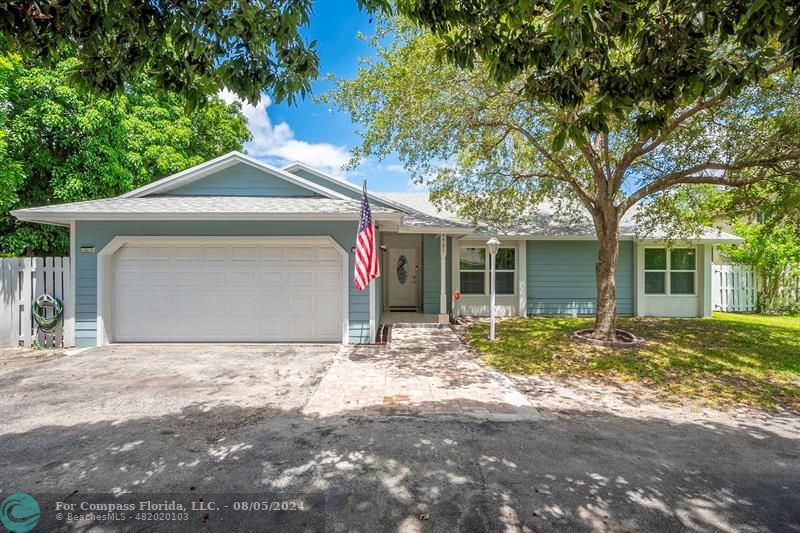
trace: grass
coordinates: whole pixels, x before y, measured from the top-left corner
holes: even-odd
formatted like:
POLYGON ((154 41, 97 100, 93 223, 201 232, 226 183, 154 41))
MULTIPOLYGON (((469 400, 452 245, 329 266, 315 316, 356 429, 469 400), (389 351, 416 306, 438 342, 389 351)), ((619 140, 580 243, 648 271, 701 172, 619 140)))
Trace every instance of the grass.
POLYGON ((645 339, 646 344, 638 350, 615 350, 584 345, 572 342, 568 335, 577 330, 591 327, 593 320, 586 318, 522 318, 499 321, 497 325, 497 342, 487 341, 488 323, 475 324, 465 333, 470 344, 482 354, 487 362, 501 371, 524 374, 547 374, 565 377, 608 378, 641 384, 670 399, 688 398, 712 406, 748 405, 761 408, 784 407, 800 411, 800 316, 774 316, 715 313, 713 319, 620 318, 617 326, 645 339))

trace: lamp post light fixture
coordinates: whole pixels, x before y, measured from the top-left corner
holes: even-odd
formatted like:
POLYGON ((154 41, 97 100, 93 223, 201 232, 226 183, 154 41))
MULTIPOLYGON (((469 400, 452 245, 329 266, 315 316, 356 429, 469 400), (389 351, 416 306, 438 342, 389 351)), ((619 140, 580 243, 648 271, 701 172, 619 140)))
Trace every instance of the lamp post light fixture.
POLYGON ((495 304, 496 286, 495 282, 496 274, 496 255, 499 249, 501 242, 496 237, 492 237, 487 242, 487 247, 490 254, 490 330, 489 341, 495 341, 495 304))

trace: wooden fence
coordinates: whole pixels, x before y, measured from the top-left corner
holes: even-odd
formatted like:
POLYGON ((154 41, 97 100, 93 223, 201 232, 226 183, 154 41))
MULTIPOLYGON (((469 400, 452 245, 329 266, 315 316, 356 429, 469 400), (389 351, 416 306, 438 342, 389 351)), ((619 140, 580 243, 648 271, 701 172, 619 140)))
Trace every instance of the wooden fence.
POLYGON ((800 307, 800 269, 796 265, 794 268, 790 267, 786 268, 779 282, 778 295, 782 307, 787 308, 796 308, 800 307))
POLYGON ((713 267, 713 274, 712 289, 714 297, 714 309, 719 311, 732 312, 755 312, 757 308, 759 291, 759 277, 755 268, 743 265, 715 265, 713 267))
POLYGON ((75 306, 71 299, 71 265, 69 257, 49 257, 45 258, 0 258, 0 347, 30 346, 38 339, 39 345, 51 347, 74 346, 74 322, 75 306), (52 334, 37 333, 37 328, 32 316, 32 306, 37 297, 43 294, 48 294, 61 300, 64 306, 63 318, 52 334))

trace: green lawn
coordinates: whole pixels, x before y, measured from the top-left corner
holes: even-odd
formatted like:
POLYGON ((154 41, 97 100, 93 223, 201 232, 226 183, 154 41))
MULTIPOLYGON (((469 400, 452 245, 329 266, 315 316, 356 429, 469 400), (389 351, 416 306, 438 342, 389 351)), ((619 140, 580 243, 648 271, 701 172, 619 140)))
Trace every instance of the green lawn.
POLYGON ((744 404, 760 407, 774 407, 779 405, 800 411, 800 317, 751 315, 715 313, 713 319, 681 319, 625 318, 619 320, 618 327, 632 332, 647 342, 639 350, 614 350, 575 343, 568 336, 575 330, 591 327, 593 319, 575 318, 522 318, 499 321, 497 327, 497 343, 487 341, 488 323, 476 324, 466 332, 467 339, 485 358, 487 362, 502 371, 525 374, 546 374, 587 378, 607 377, 640 383, 671 399, 690 398, 709 405, 727 405, 744 404))

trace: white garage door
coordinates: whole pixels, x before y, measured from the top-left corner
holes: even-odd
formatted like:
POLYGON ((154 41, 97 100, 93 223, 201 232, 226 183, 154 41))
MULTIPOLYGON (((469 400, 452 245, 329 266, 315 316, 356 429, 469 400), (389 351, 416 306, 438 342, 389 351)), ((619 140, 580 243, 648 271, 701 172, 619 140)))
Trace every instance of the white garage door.
POLYGON ((341 342, 343 333, 343 277, 341 255, 330 243, 299 245, 251 243, 227 244, 221 238, 219 243, 153 244, 125 245, 114 254, 113 299, 114 342, 152 341, 210 341, 253 342, 312 341, 341 342))

